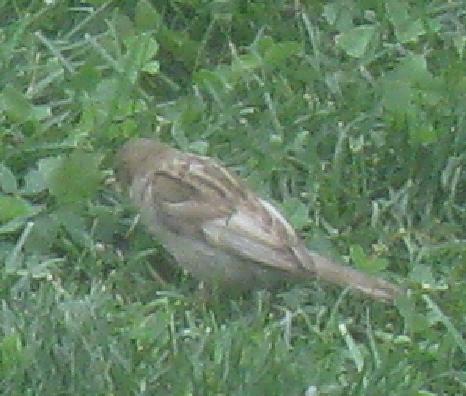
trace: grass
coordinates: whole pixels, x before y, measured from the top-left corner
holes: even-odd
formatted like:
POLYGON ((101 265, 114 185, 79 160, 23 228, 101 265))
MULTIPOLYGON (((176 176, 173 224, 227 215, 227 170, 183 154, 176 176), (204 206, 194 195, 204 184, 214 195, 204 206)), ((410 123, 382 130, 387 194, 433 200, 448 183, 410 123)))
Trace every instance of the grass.
POLYGON ((466 290, 464 286, 466 243, 466 138, 465 17, 463 1, 402 2, 398 1, 293 2, 236 0, 229 2, 196 0, 53 2, 0 0, 0 356, 0 393, 9 395, 76 394, 117 395, 304 395, 460 395, 466 393, 466 290), (408 295, 391 307, 318 282, 292 285, 277 291, 257 292, 235 299, 216 294, 206 301, 193 292, 196 283, 186 274, 170 271, 172 261, 140 226, 132 227, 134 213, 113 189, 113 152, 132 136, 155 136, 179 148, 219 158, 244 177, 253 188, 278 204, 310 246, 330 256, 343 257, 361 269, 376 272, 410 289, 408 295), (153 273, 168 273, 168 284, 159 283, 153 273))

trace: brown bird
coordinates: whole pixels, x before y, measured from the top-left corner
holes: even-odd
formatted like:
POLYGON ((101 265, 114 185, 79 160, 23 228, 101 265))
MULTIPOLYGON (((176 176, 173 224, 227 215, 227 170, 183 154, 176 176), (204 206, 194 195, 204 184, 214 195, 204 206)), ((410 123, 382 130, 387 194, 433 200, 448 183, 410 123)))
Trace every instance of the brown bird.
POLYGON ((392 300, 401 293, 398 287, 380 278, 374 277, 335 262, 307 249, 293 228, 274 206, 254 193, 236 176, 214 159, 183 152, 151 139, 131 139, 117 153, 117 176, 121 184, 127 188, 132 201, 139 210, 143 222, 162 245, 172 254, 179 264, 200 280, 240 289, 268 287, 284 279, 307 279, 316 277, 332 283, 358 290, 376 299, 392 300))

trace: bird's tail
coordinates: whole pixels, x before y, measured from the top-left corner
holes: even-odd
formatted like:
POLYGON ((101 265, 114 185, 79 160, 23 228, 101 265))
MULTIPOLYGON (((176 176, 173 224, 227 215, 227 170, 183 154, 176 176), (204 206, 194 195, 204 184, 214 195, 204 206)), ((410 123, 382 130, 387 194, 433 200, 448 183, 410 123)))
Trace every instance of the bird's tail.
POLYGON ((303 247, 303 249, 297 249, 301 252, 295 252, 300 256, 301 262, 306 269, 312 272, 314 276, 329 282, 353 289, 357 290, 373 298, 388 301, 392 301, 403 292, 398 286, 397 286, 381 278, 369 275, 347 266, 339 264, 318 254, 308 250, 303 247))

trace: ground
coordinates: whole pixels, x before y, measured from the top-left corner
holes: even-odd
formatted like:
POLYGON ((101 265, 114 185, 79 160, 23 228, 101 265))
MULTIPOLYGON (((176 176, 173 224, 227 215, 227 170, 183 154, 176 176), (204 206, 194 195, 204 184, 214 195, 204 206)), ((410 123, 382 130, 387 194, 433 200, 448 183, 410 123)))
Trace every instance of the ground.
POLYGON ((466 228, 466 110, 465 15, 462 1, 269 1, 235 0, 45 1, 0 1, 0 328, 0 390, 7 395, 131 395, 304 395, 457 395, 466 394, 466 297, 465 278, 466 228), (153 136, 181 149, 217 158, 246 179, 249 186, 280 207, 310 248, 402 285, 408 294, 391 306, 316 281, 287 285, 281 289, 231 297, 215 289, 207 299, 197 292, 197 284, 189 275, 172 270, 173 260, 134 220, 136 214, 114 184, 113 155, 123 142, 134 136, 153 136))

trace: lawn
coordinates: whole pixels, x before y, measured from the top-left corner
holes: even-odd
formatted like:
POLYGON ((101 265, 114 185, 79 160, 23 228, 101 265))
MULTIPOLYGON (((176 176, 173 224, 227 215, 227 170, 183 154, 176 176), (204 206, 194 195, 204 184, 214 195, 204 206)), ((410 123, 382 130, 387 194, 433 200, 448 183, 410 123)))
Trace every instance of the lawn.
POLYGON ((306 1, 200 0, 78 1, 0 0, 0 395, 462 395, 466 393, 466 17, 464 1, 306 1), (193 278, 177 269, 173 260, 136 220, 136 213, 114 182, 114 153, 128 138, 155 137, 183 150, 216 157, 245 179, 251 188, 277 205, 292 223, 308 247, 399 284, 408 292, 393 304, 385 304, 319 281, 291 283, 278 290, 256 291, 235 297, 217 290, 204 293, 193 278))

